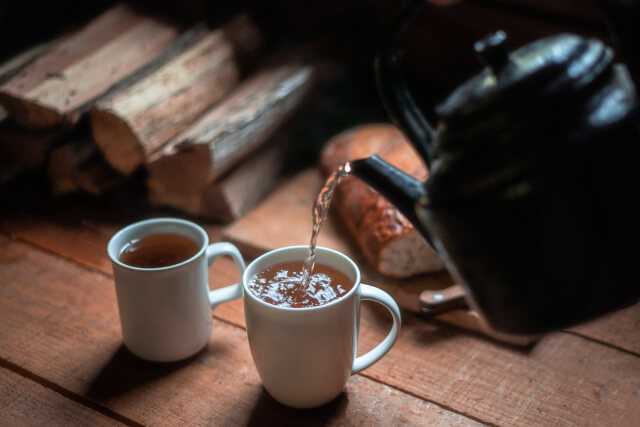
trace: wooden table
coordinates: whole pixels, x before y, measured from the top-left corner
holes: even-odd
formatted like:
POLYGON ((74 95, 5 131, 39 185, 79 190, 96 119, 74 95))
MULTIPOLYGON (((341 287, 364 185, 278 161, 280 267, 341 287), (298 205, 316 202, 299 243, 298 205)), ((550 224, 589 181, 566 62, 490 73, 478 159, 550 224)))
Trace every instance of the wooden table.
MULTIPOLYGON (((350 379, 344 393, 327 406, 311 410, 294 410, 281 406, 265 392, 253 364, 246 338, 242 303, 238 300, 215 309, 213 332, 208 348, 186 361, 167 364, 148 363, 135 358, 122 345, 111 267, 104 248, 112 232, 133 220, 167 213, 146 209, 115 197, 104 200, 74 199, 50 200, 36 189, 16 187, 2 195, 0 225, 0 425, 108 425, 112 424, 223 425, 479 425, 640 425, 640 305, 636 305, 575 329, 548 334, 532 347, 521 348, 505 345, 476 334, 406 313, 397 345, 378 363, 350 379)), ((371 348, 387 331, 391 320, 373 306, 363 307, 359 353, 371 348)), ((231 260, 220 259, 210 271, 211 288, 232 284, 239 279, 231 260)), ((220 239, 221 226, 204 225, 213 240, 220 239)))

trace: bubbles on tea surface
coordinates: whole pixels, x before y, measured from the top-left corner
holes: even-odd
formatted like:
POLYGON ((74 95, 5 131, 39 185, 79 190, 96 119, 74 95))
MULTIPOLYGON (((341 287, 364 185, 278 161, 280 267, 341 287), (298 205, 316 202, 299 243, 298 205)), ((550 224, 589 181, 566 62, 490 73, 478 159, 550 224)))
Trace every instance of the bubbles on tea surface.
POLYGON ((253 294, 267 303, 284 307, 312 307, 322 305, 332 301, 347 293, 350 288, 348 279, 345 275, 334 269, 323 265, 318 267, 320 271, 312 274, 309 278, 307 287, 302 285, 303 277, 302 262, 295 263, 284 263, 266 269, 252 278, 248 287, 253 294), (298 264, 292 269, 291 264, 298 264))

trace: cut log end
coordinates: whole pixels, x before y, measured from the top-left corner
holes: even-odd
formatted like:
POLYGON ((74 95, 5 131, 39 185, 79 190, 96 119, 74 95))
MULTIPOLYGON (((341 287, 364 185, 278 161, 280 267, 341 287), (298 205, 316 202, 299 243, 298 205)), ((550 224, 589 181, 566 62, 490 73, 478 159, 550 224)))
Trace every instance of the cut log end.
POLYGON ((168 147, 152 156, 146 167, 151 180, 155 182, 157 187, 172 193, 202 193, 208 186, 212 179, 210 174, 212 160, 206 147, 185 142, 179 145, 168 147))
POLYGON ((35 102, 14 97, 5 93, 0 94, 0 101, 7 113, 18 124, 26 129, 35 130, 41 130, 55 127, 63 122, 64 116, 52 109, 42 106, 35 102))
POLYGON ((115 169, 125 175, 131 174, 143 161, 143 153, 135 135, 126 123, 116 115, 107 110, 101 110, 93 109, 90 111, 93 137, 98 147, 110 165, 115 169), (119 141, 119 144, 113 144, 113 141, 119 141))

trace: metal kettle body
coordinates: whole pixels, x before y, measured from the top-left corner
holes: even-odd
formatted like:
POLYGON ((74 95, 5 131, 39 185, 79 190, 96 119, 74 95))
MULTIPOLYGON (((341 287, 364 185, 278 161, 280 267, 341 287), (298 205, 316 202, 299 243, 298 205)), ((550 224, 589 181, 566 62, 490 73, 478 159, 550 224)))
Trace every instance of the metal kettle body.
MULTIPOLYGON (((564 68, 549 86, 562 89, 563 99, 572 97, 565 117, 561 104, 556 112, 563 124, 554 115, 545 116, 539 106, 552 101, 537 96, 544 88, 528 88, 529 80, 540 81, 530 70, 508 70, 502 42, 494 36, 481 42, 491 69, 476 79, 482 83, 492 75, 507 82, 485 95, 473 80, 438 107, 445 119, 434 132, 414 103, 397 67, 399 54, 393 48, 382 57, 378 69, 381 92, 393 121, 404 131, 430 168, 430 179, 422 184, 375 157, 352 162, 353 174, 377 189, 402 211, 445 260, 450 271, 465 287, 471 303, 495 330, 515 334, 535 334, 576 324, 635 302, 640 298, 640 284, 634 275, 640 255, 640 211, 634 199, 640 180, 640 115, 635 90, 623 67, 610 65, 607 48, 568 35, 541 42, 521 52, 515 63, 534 54, 556 53, 566 47, 569 68, 594 58, 592 69, 567 84, 564 68), (535 96, 514 98, 511 94, 516 90, 529 90, 535 96), (519 115, 510 111, 519 108, 532 108, 519 115), (508 124, 497 133, 500 123, 508 124)), ((415 6, 399 23, 405 27, 416 12, 415 6)), ((551 72, 544 68, 539 74, 547 77, 551 72)))

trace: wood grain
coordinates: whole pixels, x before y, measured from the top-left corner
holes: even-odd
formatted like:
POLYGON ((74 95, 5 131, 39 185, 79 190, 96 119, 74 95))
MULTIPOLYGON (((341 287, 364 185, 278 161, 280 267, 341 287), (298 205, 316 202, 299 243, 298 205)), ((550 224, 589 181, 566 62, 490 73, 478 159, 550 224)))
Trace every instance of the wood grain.
MULTIPOLYGON (((476 336, 406 315, 400 338, 389 354, 374 366, 365 371, 364 375, 428 400, 445 404, 459 412, 487 422, 502 424, 552 424, 559 419, 571 424, 612 424, 624 425, 638 416, 640 379, 637 373, 640 368, 638 357, 565 333, 558 333, 545 337, 530 350, 522 350, 501 346, 476 336)), ((378 312, 364 309, 359 349, 365 351, 379 341, 390 325, 378 312)), ((238 279, 232 263, 222 259, 215 263, 209 275, 213 287, 225 286, 238 279)), ((234 301, 216 309, 213 316, 239 326, 244 325, 241 301, 234 301)))
POLYGON ((322 67, 320 63, 310 59, 297 50, 292 52, 275 54, 221 103, 207 112, 183 132, 178 135, 150 157, 147 167, 155 192, 202 194, 210 184, 265 142, 302 102, 315 84, 322 67))
MULTIPOLYGON (((51 218, 55 208, 43 208, 44 216, 20 214, 4 218, 0 223, 0 231, 32 243, 40 247, 108 275, 111 275, 111 265, 106 255, 106 244, 113 233, 128 223, 123 221, 86 221, 86 208, 69 206, 68 210, 76 215, 64 214, 65 220, 51 218)), ((302 227, 304 236, 310 234, 311 224, 306 225, 305 215, 311 215, 305 212, 299 213, 293 218, 287 218, 288 228, 280 221, 268 220, 282 214, 281 209, 276 209, 278 204, 265 203, 246 215, 247 219, 230 226, 236 228, 239 238, 234 239, 248 259, 258 256, 266 249, 259 249, 256 245, 276 244, 282 246, 293 244, 308 244, 307 237, 300 237, 300 232, 291 231, 302 227), (265 231, 272 231, 273 243, 261 239, 265 231), (246 228, 237 227, 241 223, 246 224, 246 228), (249 241, 253 236, 255 244, 249 241), (243 245, 243 241, 252 243, 243 245)), ((640 303, 628 308, 571 329, 573 333, 620 348, 637 353, 637 320, 640 316, 640 303)), ((403 285, 401 280, 386 289, 409 311, 418 311, 416 295, 423 289, 441 289, 454 282, 447 274, 441 275, 426 275, 424 284, 417 282, 403 285)), ((289 181, 269 197, 292 208, 299 205, 310 206, 309 192, 289 181)), ((319 245, 337 249, 348 254, 357 249, 341 238, 340 224, 335 224, 331 214, 326 226, 319 238, 319 245)), ((205 223, 196 220, 208 231, 212 241, 233 237, 227 228, 222 231, 222 227, 205 223)), ((210 271, 210 278, 220 274, 229 276, 224 270, 233 272, 233 262, 221 258, 210 271)), ((243 316, 234 314, 241 306, 234 307, 234 302, 220 307, 215 311, 232 317, 235 324, 243 324, 243 316)), ((440 315, 443 321, 469 329, 464 323, 470 317, 466 314, 452 318, 447 314, 440 315)), ((301 182, 313 188, 313 173, 306 172, 300 175, 301 182)), ((370 283, 385 287, 384 278, 377 276, 371 271, 370 283)), ((129 222, 157 215, 141 212, 129 218, 129 222)), ((357 263, 364 270, 366 260, 356 258, 357 263)), ((481 324, 471 330, 481 332, 481 324)), ((232 278, 227 283, 232 283, 239 278, 232 278)))
MULTIPOLYGON (((322 185, 319 172, 313 169, 309 169, 300 173, 281 186, 256 208, 224 230, 223 237, 237 245, 248 257, 255 257, 269 250, 290 245, 308 245, 312 230, 311 215, 313 202, 322 185)), ((335 215, 330 215, 318 237, 318 245, 328 247, 344 253, 354 259, 362 271, 363 280, 380 287, 390 293, 403 308, 418 313, 421 307, 418 296, 424 289, 440 289, 450 285, 454 282, 446 272, 413 277, 408 279, 395 279, 384 276, 373 268, 348 236, 348 232, 335 215)))
POLYGON ((56 392, 6 369, 0 367, 0 413, 2 417, 0 424, 8 426, 43 425, 53 425, 76 426, 97 425, 106 426, 122 424, 80 404, 61 396, 56 392))
POLYGON ((310 419, 317 424, 406 425, 468 425, 471 420, 363 377, 353 377, 343 395, 327 406, 309 411, 287 410, 275 402, 264 392, 252 362, 245 332, 234 326, 216 320, 209 346, 191 359, 173 364, 157 364, 144 362, 132 356, 121 344, 114 288, 110 278, 18 242, 12 242, 0 255, 0 271, 3 278, 0 302, 3 324, 0 334, 0 356, 21 367, 137 422, 171 424, 236 424, 259 423, 267 419, 279 424, 298 425, 310 419), (367 410, 373 401, 378 402, 379 410, 367 410))
MULTIPOLYGON (((455 333, 448 329, 406 318, 399 340, 413 343, 412 348, 401 348, 400 345, 363 374, 391 385, 404 384, 402 389, 436 402, 446 402, 449 408, 492 424, 503 425, 633 425, 640 415, 640 359, 636 356, 568 334, 560 332, 546 336, 528 351, 502 347, 480 339, 455 333)), ((380 339, 380 328, 362 328, 361 341, 380 339)))
MULTIPOLYGON (((311 234, 311 207, 322 182, 317 171, 310 169, 299 174, 284 184, 256 208, 224 230, 223 237, 237 245, 246 256, 255 257, 269 250, 285 246, 307 244, 311 234), (284 211, 281 206, 288 206, 284 211)), ((379 273, 369 265, 356 246, 347 238, 348 234, 336 215, 330 215, 328 220, 319 236, 318 244, 338 250, 353 258, 361 269, 364 280, 382 288, 391 294, 403 309, 415 312, 420 312, 418 295, 425 289, 443 289, 453 284, 453 279, 446 273, 423 275, 404 280, 391 279, 379 273)), ((637 349, 638 337, 635 331, 640 317, 640 303, 611 320, 597 319, 588 325, 571 329, 581 335, 617 346, 626 350, 637 349)), ((529 345, 535 341, 535 337, 516 337, 498 333, 489 329, 474 312, 463 310, 457 310, 438 315, 434 319, 487 335, 497 340, 518 345, 529 345)))
POLYGON ((0 101, 14 119, 23 127, 39 129, 50 127, 65 121, 76 121, 78 111, 85 109, 88 103, 104 93, 114 84, 151 60, 178 37, 179 30, 177 26, 140 14, 124 4, 120 4, 107 11, 27 65, 15 76, 0 86, 0 101))
POLYGON ((627 308, 622 309, 604 316, 595 320, 570 328, 569 331, 605 343, 612 345, 633 353, 640 356, 640 302, 627 308))
POLYGON ((196 26, 186 43, 181 43, 181 49, 163 63, 156 65, 153 71, 144 73, 132 83, 117 90, 93 106, 90 112, 93 136, 111 165, 124 174, 129 174, 146 160, 149 155, 187 127, 208 108, 218 102, 231 91, 239 79, 241 71, 240 59, 255 52, 261 44, 262 36, 247 15, 239 15, 223 27, 213 30, 196 26))

